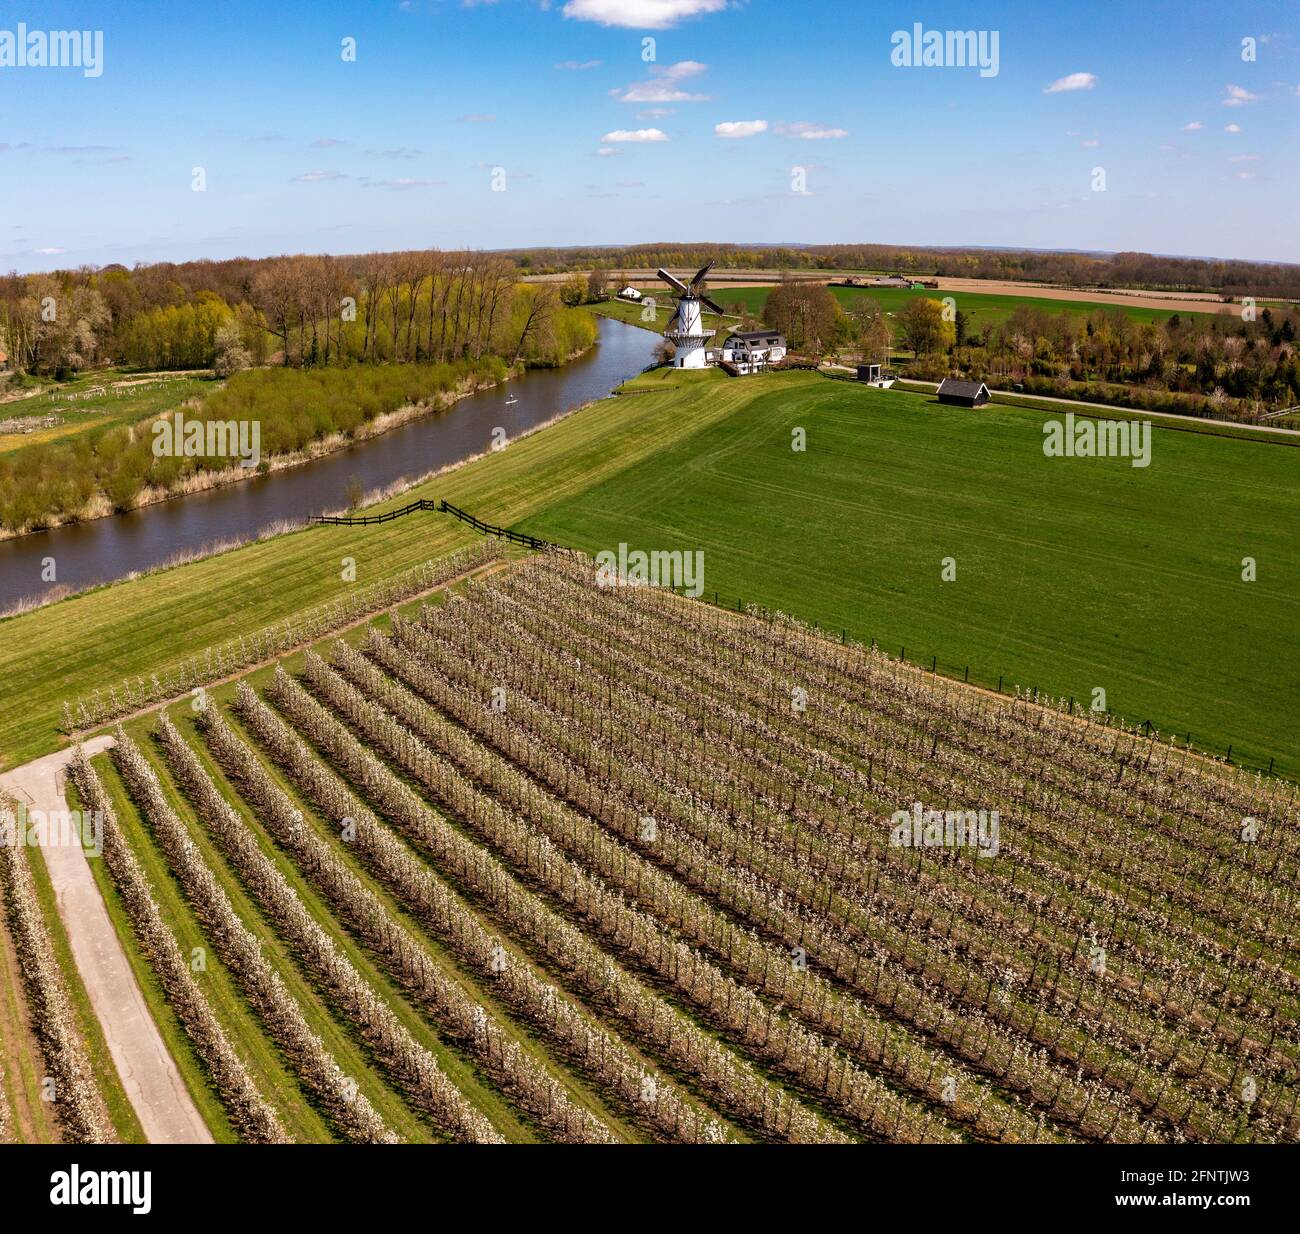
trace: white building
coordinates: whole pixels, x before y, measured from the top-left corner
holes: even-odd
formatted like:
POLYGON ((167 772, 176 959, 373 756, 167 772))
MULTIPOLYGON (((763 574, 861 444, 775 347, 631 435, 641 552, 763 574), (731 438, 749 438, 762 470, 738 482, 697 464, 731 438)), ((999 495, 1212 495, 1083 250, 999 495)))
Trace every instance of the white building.
POLYGON ((643 297, 642 293, 637 289, 631 286, 627 286, 618 292, 618 298, 630 301, 637 302, 641 301, 643 297))
POLYGON ((757 372, 784 358, 787 352, 786 340, 781 333, 773 331, 732 332, 725 340, 720 357, 723 363, 732 365, 742 374, 757 372))

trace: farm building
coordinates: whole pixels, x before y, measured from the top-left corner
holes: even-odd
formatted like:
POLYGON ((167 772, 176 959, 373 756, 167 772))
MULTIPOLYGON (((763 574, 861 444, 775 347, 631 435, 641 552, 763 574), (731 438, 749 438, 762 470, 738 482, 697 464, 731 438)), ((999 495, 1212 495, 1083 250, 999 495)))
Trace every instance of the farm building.
POLYGON ((878 288, 923 289, 937 289, 938 285, 937 280, 913 278, 899 275, 891 275, 874 279, 869 285, 878 288))
POLYGON ((883 371, 883 367, 880 363, 857 364, 857 380, 864 383, 880 388, 890 388, 895 380, 895 374, 883 371))
POLYGON ((627 286, 618 292, 618 298, 635 302, 640 301, 643 297, 641 292, 637 289, 631 286, 627 286))
POLYGON ((946 378, 938 387, 937 396, 940 403, 968 407, 977 407, 986 404, 991 397, 986 383, 952 378, 946 378))
POLYGON ((741 374, 757 372, 783 358, 787 350, 785 337, 779 333, 770 331, 736 332, 728 336, 724 342, 721 356, 722 362, 734 366, 741 374))

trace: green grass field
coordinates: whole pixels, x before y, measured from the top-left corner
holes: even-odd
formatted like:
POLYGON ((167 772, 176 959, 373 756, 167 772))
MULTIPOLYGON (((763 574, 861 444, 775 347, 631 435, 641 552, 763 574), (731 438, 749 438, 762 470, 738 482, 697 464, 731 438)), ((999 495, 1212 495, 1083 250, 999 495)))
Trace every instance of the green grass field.
POLYGON ((929 397, 793 375, 693 385, 675 397, 678 415, 691 421, 717 390, 741 385, 751 396, 727 418, 711 417, 667 449, 529 517, 522 529, 592 551, 618 547, 704 550, 706 595, 779 608, 927 664, 937 654, 940 670, 994 686, 998 679, 1088 701, 1099 686, 1111 711, 1220 750, 1233 743, 1235 756, 1300 772, 1300 522, 1300 456, 1260 444, 1156 429, 1149 468, 1134 469, 1126 459, 1047 459, 1042 452, 1042 412, 995 406, 976 412, 940 406, 929 397), (1242 582, 1242 558, 1256 558, 1259 581, 1242 582), (807 452, 790 449, 796 426, 807 430, 807 452), (956 581, 941 581, 943 558, 956 559, 956 581))
MULTIPOLYGON (((1040 410, 994 407, 978 412, 941 408, 926 395, 873 391, 807 373, 729 380, 714 372, 689 381, 659 370, 630 384, 637 395, 607 399, 374 509, 400 506, 416 496, 444 498, 486 519, 588 548, 630 545, 704 549, 708 592, 779 607, 923 661, 993 686, 998 679, 1086 699, 1100 685, 1115 713, 1193 737, 1193 743, 1300 773, 1300 716, 1293 707, 1300 675, 1300 458, 1294 451, 1189 432, 1154 431, 1152 466, 1133 470, 1126 461, 1044 459, 1040 410), (1258 582, 1239 581, 1244 556, 1257 558, 1258 582), (792 453, 790 430, 808 429, 808 452, 792 453), (939 582, 944 556, 957 558, 957 582, 939 582)), ((312 528, 75 598, 0 623, 0 766, 15 765, 58 746, 62 699, 160 669, 244 630, 257 629, 343 593, 341 559, 352 556, 361 585, 467 543, 476 533, 446 517, 427 513, 373 528, 312 528)))
MULTIPOLYGON (((1047 313, 1068 313, 1081 316, 1117 308, 1136 323, 1162 322, 1173 315, 1170 311, 1125 305, 1114 306, 1080 301, 1045 299, 1041 297, 899 288, 859 288, 831 287, 831 292, 847 312, 859 298, 868 297, 877 302, 884 314, 896 316, 910 299, 954 297, 959 310, 969 316, 969 333, 977 333, 984 324, 996 325, 1008 320, 1016 308, 1026 306, 1047 313)), ((729 288, 721 287, 712 296, 725 308, 740 304, 759 317, 772 287, 729 288)))
POLYGON ((118 370, 104 370, 63 383, 47 383, 39 394, 0 403, 0 421, 57 415, 61 422, 49 428, 0 434, 0 455, 18 451, 26 447, 68 438, 89 431, 148 419, 179 406, 185 399, 211 391, 216 383, 210 378, 180 375, 145 377, 118 370))

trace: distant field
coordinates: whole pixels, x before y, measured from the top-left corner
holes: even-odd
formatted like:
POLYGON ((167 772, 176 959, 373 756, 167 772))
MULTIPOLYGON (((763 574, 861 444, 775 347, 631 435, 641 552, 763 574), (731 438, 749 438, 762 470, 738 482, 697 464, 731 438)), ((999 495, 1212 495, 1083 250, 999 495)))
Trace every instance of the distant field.
POLYGON ((60 422, 52 427, 0 434, 0 454, 6 454, 30 446, 66 438, 88 430, 135 422, 153 417, 176 407, 186 399, 213 389, 213 379, 188 375, 134 375, 116 370, 109 370, 50 387, 37 395, 0 402, 0 422, 16 419, 37 421, 44 417, 57 416, 60 422))
MULTIPOLYGON (((1100 311, 1120 311, 1136 322, 1162 322, 1173 315, 1172 311, 1131 305, 1105 305, 1081 301, 1045 299, 1029 295, 989 294, 928 289, 831 287, 831 292, 846 311, 861 297, 868 297, 877 302, 887 316, 898 314, 910 299, 918 297, 940 299, 952 294, 959 310, 969 316, 969 330, 976 333, 983 324, 995 325, 1008 320, 1015 309, 1023 305, 1048 313, 1069 313, 1083 316, 1100 311)), ((772 289, 768 287, 728 288, 720 286, 712 295, 726 308, 738 303, 759 317, 772 289)))
MULTIPOLYGON (((588 306, 595 313, 646 329, 653 329, 662 334, 674 310, 676 304, 665 287, 664 294, 654 297, 656 305, 653 323, 644 316, 646 310, 644 304, 612 299, 588 306)), ((704 325, 714 331, 733 328, 738 324, 734 317, 720 317, 710 312, 706 312, 701 315, 704 325)))
POLYGON ((743 386, 749 396, 737 409, 594 486, 575 491, 522 523, 528 532, 593 551, 619 546, 704 550, 707 596, 779 608, 927 664, 937 654, 940 670, 990 686, 1018 684, 1084 700, 1101 686, 1111 711, 1222 751, 1233 742, 1234 756, 1300 773, 1300 500, 1300 458, 1291 450, 1191 433, 1154 430, 1151 466, 1137 470, 1121 459, 1046 459, 1042 452, 1042 412, 993 406, 978 413, 942 407, 925 395, 873 391, 812 376, 785 375, 660 388, 677 415, 690 422, 717 396, 743 386), (1241 581, 1243 557, 1257 561, 1258 582, 1241 581), (807 430, 807 453, 790 450, 795 427, 807 430), (941 581, 943 558, 956 559, 957 581, 941 581))

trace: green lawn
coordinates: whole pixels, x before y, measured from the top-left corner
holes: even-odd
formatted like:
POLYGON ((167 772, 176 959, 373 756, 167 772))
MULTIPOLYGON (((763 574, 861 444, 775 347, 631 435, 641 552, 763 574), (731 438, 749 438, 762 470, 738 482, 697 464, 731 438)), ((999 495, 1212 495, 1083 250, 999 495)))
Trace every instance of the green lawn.
POLYGON ((1043 456, 1042 413, 1002 406, 973 411, 942 407, 925 395, 873 390, 802 374, 693 385, 676 396, 677 414, 699 429, 613 476, 549 505, 521 525, 528 532, 593 551, 629 547, 704 550, 706 595, 780 608, 922 662, 988 684, 1019 684, 1087 700, 1101 686, 1111 711, 1221 750, 1232 742, 1235 757, 1300 771, 1300 455, 1261 444, 1155 429, 1149 468, 1133 468, 1127 459, 1050 459, 1043 456), (717 391, 746 390, 745 403, 726 417, 698 418, 717 391), (1242 582, 1242 558, 1257 560, 1258 582, 1242 582), (790 449, 795 426, 807 430, 807 452, 790 449), (945 557, 956 559, 956 581, 940 580, 945 557))
MULTIPOLYGON (((1081 301, 1059 300, 1023 295, 979 293, 924 289, 831 287, 831 291, 844 309, 849 310, 855 301, 865 296, 875 300, 885 314, 896 316, 910 299, 919 297, 941 299, 950 294, 956 300, 957 308, 969 317, 968 333, 975 334, 985 324, 996 325, 1007 320, 1018 306, 1026 306, 1048 313, 1068 313, 1086 316, 1091 313, 1119 309, 1136 323, 1164 321, 1173 314, 1169 310, 1152 309, 1134 305, 1109 305, 1081 301)), ((729 288, 721 287, 712 296, 722 306, 729 309, 738 303, 759 317, 772 287, 729 288)), ((1179 316, 1202 316, 1183 312, 1179 316)))

